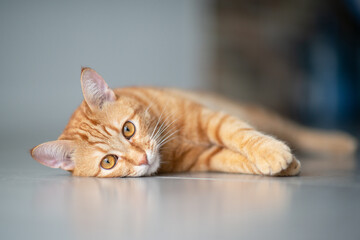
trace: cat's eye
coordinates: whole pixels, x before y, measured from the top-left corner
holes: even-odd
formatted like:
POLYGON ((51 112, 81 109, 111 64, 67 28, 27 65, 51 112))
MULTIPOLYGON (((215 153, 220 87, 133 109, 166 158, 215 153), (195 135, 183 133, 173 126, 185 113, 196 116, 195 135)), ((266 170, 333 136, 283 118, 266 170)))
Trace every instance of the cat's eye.
POLYGON ((113 155, 106 155, 102 160, 100 164, 102 168, 106 169, 107 170, 113 168, 115 165, 117 160, 117 156, 113 155))
POLYGON ((132 122, 128 121, 124 124, 123 129, 123 131, 122 132, 125 138, 129 139, 134 135, 135 131, 135 126, 132 122))

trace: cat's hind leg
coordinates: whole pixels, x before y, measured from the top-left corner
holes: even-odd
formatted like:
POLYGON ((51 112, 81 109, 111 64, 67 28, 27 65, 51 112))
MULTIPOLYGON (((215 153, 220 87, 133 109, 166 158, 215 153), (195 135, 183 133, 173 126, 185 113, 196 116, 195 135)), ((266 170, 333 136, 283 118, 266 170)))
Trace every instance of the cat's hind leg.
POLYGON ((287 176, 291 176, 298 175, 300 171, 300 162, 296 159, 293 160, 289 166, 285 169, 276 174, 270 174, 272 173, 265 174, 260 170, 255 162, 251 161, 246 157, 240 153, 231 150, 224 147, 214 146, 207 150, 201 155, 196 163, 189 171, 208 171, 221 172, 236 173, 251 174, 264 175, 287 176))

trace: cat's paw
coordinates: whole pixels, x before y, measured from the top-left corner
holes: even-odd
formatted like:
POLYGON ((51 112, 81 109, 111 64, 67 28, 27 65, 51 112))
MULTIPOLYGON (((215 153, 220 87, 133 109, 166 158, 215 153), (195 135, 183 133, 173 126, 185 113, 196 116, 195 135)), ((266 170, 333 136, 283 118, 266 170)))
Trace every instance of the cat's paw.
POLYGON ((301 165, 300 161, 298 161, 295 157, 294 159, 288 167, 284 170, 283 170, 278 174, 275 176, 295 176, 299 174, 301 169, 301 165))
POLYGON ((289 147, 285 144, 280 141, 273 139, 262 145, 257 148, 252 155, 253 161, 256 167, 260 172, 261 174, 268 175, 276 175, 289 167, 295 158, 293 156, 289 147))

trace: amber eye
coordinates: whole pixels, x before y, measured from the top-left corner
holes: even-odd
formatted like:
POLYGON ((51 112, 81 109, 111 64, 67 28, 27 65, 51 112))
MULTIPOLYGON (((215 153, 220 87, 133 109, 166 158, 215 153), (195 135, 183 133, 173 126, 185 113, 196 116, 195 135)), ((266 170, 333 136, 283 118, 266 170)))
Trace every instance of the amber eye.
POLYGON ((134 135, 135 131, 135 125, 131 122, 129 121, 125 123, 123 127, 123 134, 125 138, 129 139, 134 135))
POLYGON ((106 155, 102 160, 100 164, 102 168, 107 169, 107 170, 113 168, 116 162, 117 158, 117 156, 113 155, 106 155))

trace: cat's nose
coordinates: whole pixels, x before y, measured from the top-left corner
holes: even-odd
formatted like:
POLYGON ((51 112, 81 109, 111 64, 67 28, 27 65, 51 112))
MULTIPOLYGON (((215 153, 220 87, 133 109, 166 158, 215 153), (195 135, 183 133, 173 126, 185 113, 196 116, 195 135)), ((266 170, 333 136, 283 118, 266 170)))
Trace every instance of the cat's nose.
POLYGON ((147 165, 148 163, 147 155, 145 154, 143 154, 143 155, 140 159, 139 163, 137 164, 142 165, 147 165))

